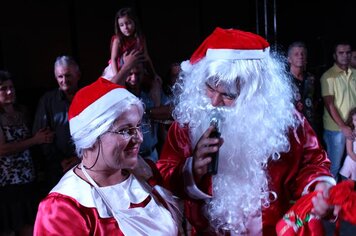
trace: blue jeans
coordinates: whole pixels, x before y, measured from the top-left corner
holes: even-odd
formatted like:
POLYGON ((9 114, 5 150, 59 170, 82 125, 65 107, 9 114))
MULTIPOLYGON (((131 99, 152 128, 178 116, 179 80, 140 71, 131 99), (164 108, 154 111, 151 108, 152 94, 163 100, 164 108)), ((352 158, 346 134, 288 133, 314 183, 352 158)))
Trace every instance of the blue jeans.
POLYGON ((346 138, 345 137, 341 131, 336 131, 324 130, 323 134, 323 138, 326 146, 326 150, 329 158, 331 162, 331 168, 330 170, 337 182, 338 178, 338 174, 341 167, 344 155, 346 138))

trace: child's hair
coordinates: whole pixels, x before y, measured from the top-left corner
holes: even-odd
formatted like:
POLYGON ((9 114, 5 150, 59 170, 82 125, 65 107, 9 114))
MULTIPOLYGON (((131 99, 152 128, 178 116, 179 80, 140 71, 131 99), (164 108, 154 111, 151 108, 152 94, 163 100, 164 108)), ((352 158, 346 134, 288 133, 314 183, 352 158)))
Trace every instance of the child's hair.
POLYGON ((356 107, 355 107, 353 108, 349 111, 349 112, 346 122, 345 122, 347 126, 351 127, 352 130, 356 129, 355 128, 354 124, 353 123, 353 116, 356 115, 356 107))
POLYGON ((126 16, 132 20, 134 22, 135 26, 135 37, 141 38, 142 34, 142 33, 137 15, 135 13, 132 8, 126 7, 125 8, 121 8, 116 14, 115 19, 115 33, 118 38, 119 38, 120 42, 124 42, 125 41, 125 37, 120 30, 119 24, 118 23, 118 19, 126 16))

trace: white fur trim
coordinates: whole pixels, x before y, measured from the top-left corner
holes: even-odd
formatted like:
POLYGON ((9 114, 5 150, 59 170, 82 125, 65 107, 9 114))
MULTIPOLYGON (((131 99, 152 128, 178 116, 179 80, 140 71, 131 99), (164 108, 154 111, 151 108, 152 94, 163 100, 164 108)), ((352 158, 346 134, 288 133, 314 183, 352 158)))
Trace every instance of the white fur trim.
MULTIPOLYGON (((74 173, 74 167, 66 173, 59 182, 50 192, 60 193, 60 194, 74 198, 77 201, 82 205, 86 207, 93 207, 98 208, 99 215, 103 217, 109 217, 110 214, 103 201, 101 197, 97 192, 94 187, 82 179, 74 173)), ((101 191, 104 191, 105 195, 108 196, 113 195, 110 201, 114 199, 121 199, 115 205, 115 207, 119 207, 121 209, 127 209, 131 203, 139 203, 143 201, 148 197, 149 193, 145 190, 144 190, 136 177, 130 174, 130 178, 119 184, 114 185, 105 187, 101 187, 101 191)))
POLYGON ((55 192, 64 195, 69 196, 73 198, 79 202, 82 205, 86 207, 94 207, 96 206, 94 200, 92 196, 93 193, 91 185, 84 181, 74 173, 74 168, 76 167, 74 167, 68 171, 67 172, 61 179, 58 183, 50 192, 51 193, 55 192))
POLYGON ((108 80, 111 80, 113 78, 114 74, 112 70, 112 64, 110 63, 104 70, 102 76, 104 78, 108 80))
POLYGON ((189 60, 187 60, 182 62, 181 63, 181 69, 186 72, 190 72, 191 71, 193 66, 192 65, 189 60))
POLYGON ((326 182, 331 184, 332 185, 336 185, 336 183, 335 179, 329 176, 320 176, 322 177, 318 177, 311 181, 304 189, 302 193, 302 195, 304 195, 310 192, 309 189, 310 186, 316 182, 326 182))
POLYGON ((259 50, 250 50, 242 49, 244 50, 226 49, 208 49, 206 53, 206 57, 210 60, 221 59, 233 60, 240 59, 262 59, 266 57, 269 53, 269 47, 267 47, 267 48, 259 50))
POLYGON ((69 121, 71 135, 82 129, 94 120, 100 118, 100 116, 112 106, 116 104, 119 101, 127 97, 134 96, 124 88, 118 88, 110 91, 102 96, 83 110, 81 113, 74 117, 69 121))
POLYGON ((193 157, 189 157, 186 161, 183 168, 183 172, 184 184, 186 191, 187 194, 191 197, 195 199, 204 199, 211 198, 211 196, 207 194, 206 194, 200 190, 199 189, 196 185, 194 179, 193 172, 192 174, 193 157))

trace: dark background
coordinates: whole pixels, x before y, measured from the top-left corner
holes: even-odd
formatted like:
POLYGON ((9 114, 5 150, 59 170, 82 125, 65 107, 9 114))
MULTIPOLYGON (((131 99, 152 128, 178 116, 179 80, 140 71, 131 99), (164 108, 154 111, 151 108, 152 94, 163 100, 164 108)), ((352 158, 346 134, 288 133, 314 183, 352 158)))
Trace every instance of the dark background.
POLYGON ((109 43, 114 31, 114 17, 117 10, 125 6, 131 6, 137 11, 147 41, 149 53, 159 74, 163 77, 170 63, 188 59, 204 38, 208 35, 218 26, 224 28, 235 28, 260 34, 267 39, 275 50, 285 52, 289 43, 296 40, 305 41, 309 49, 309 69, 318 76, 332 64, 332 46, 335 40, 346 39, 353 43, 356 39, 356 28, 355 24, 356 1, 272 0, 225 0, 211 1, 195 0, 169 1, 137 0, 133 1, 115 0, 61 0, 57 1, 49 0, 1 0, 0 7, 0 69, 7 69, 17 77, 16 86, 20 102, 33 108, 44 91, 57 86, 53 73, 53 64, 56 57, 63 54, 72 55, 78 62, 82 71, 81 87, 97 79, 106 66, 110 56, 109 43))

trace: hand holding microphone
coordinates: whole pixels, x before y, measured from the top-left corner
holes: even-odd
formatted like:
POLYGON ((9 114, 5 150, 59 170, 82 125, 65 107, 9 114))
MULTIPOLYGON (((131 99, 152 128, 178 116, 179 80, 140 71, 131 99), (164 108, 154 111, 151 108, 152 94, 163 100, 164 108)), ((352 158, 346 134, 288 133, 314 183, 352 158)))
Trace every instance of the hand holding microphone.
MULTIPOLYGON (((212 160, 208 165, 208 173, 212 174, 213 175, 217 174, 218 170, 219 156, 219 150, 215 151, 217 152, 211 153, 211 156, 212 160)), ((214 130, 210 133, 209 138, 220 138, 221 135, 219 131, 220 120, 219 119, 216 115, 213 115, 211 119, 210 125, 213 126, 214 126, 214 130)))
POLYGON ((210 116, 210 125, 206 131, 203 134, 197 143, 193 151, 193 164, 194 178, 198 183, 204 175, 208 173, 213 175, 217 174, 218 170, 219 154, 219 149, 223 142, 223 140, 220 136, 220 124, 223 120, 219 112, 213 110, 210 116))

